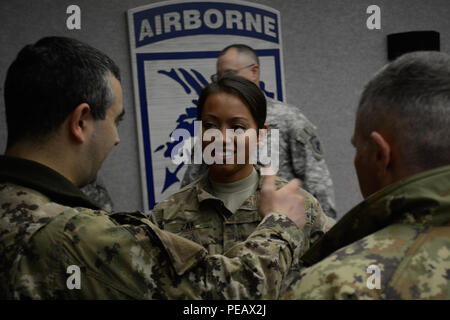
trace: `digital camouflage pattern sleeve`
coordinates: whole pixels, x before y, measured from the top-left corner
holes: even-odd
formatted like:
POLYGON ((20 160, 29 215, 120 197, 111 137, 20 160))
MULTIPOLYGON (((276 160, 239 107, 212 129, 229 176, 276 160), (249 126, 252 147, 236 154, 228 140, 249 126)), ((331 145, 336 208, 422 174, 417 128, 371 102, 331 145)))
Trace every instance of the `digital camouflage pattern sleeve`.
POLYGON ((208 255, 205 249, 197 244, 158 228, 141 213, 118 213, 110 214, 97 208, 81 191, 62 175, 48 167, 26 159, 0 157, 0 299, 209 299, 274 299, 279 297, 282 280, 303 251, 306 242, 304 234, 287 216, 275 213, 266 216, 253 233, 244 241, 229 249, 225 255, 208 255))
POLYGON ((279 129, 279 157, 280 163, 277 175, 287 180, 297 178, 302 181, 302 187, 313 195, 320 203, 325 214, 332 218, 336 218, 335 198, 332 180, 324 156, 324 151, 321 143, 316 131, 316 127, 302 114, 298 108, 281 102, 269 99, 268 104, 267 123, 270 129, 279 129))
POLYGON ((321 144, 313 127, 304 127, 297 136, 296 140, 291 140, 291 147, 292 165, 295 172, 299 177, 304 171, 303 187, 311 193, 320 203, 324 211, 329 217, 336 218, 337 216, 335 205, 335 198, 332 180, 327 166, 324 159, 321 144), (323 157, 318 157, 320 153, 323 157))
POLYGON ((444 166, 416 174, 401 180, 372 194, 351 210, 301 257, 302 265, 307 266, 288 289, 283 298, 290 299, 450 299, 450 166, 444 166))
MULTIPOLYGON (((227 249, 241 241, 245 240, 255 229, 262 218, 258 215, 259 196, 262 179, 260 179, 260 185, 255 193, 248 198, 237 212, 225 214, 226 210, 220 200, 207 192, 207 175, 204 175, 201 179, 182 189, 158 204, 151 212, 150 219, 161 228, 197 242, 206 248, 211 253, 223 254, 227 249)), ((304 249, 308 248, 319 239, 334 225, 335 221, 324 214, 318 201, 310 194, 303 189, 299 189, 299 193, 304 199, 304 203, 306 219, 306 224, 303 230, 305 237, 304 249)), ((283 280, 282 291, 291 283, 302 267, 299 260, 295 260, 288 275, 283 280)), ((288 183, 283 179, 276 176, 275 185, 277 190, 288 183)))
POLYGON ((450 282, 448 277, 450 270, 450 227, 438 228, 431 228, 425 231, 402 224, 395 224, 339 250, 320 262, 302 271, 300 275, 284 295, 283 299, 433 299, 450 299, 450 282))
POLYGON ((85 195, 95 203, 103 210, 109 212, 113 212, 113 203, 108 191, 104 183, 99 176, 97 179, 89 184, 85 186, 80 189, 85 195))
MULTIPOLYGON (((32 235, 14 259, 11 269, 2 271, 0 286, 6 299, 187 299, 277 299, 280 293, 280 283, 293 262, 304 249, 300 246, 304 243, 303 234, 292 221, 283 215, 274 213, 267 216, 247 241, 230 249, 225 256, 219 255, 208 256, 204 248, 190 241, 159 229, 140 213, 107 215, 103 212, 82 208, 61 207, 63 211, 52 218, 43 217, 36 220, 46 224, 32 235), (69 289, 68 284, 70 275, 66 272, 71 265, 80 269, 81 289, 69 289)), ((5 224, 9 224, 9 229, 20 228, 17 223, 24 225, 24 221, 14 221, 12 214, 17 210, 11 208, 2 218, 2 231, 5 224)), ((35 210, 37 206, 21 206, 20 211, 35 210)))
MULTIPOLYGON (((233 244, 244 240, 251 234, 262 219, 258 213, 260 191, 263 182, 259 166, 255 166, 259 176, 259 184, 256 190, 242 205, 235 213, 229 212, 224 206, 222 201, 210 193, 207 173, 193 183, 170 196, 156 205, 148 218, 159 227, 195 241, 214 253, 222 253, 233 244)), ((300 187, 299 194, 303 197, 306 220, 306 224, 304 228, 304 232, 309 244, 315 242, 335 224, 335 220, 325 215, 318 201, 308 192, 300 187)), ((280 189, 289 182, 277 176, 275 182, 276 189, 280 189)))

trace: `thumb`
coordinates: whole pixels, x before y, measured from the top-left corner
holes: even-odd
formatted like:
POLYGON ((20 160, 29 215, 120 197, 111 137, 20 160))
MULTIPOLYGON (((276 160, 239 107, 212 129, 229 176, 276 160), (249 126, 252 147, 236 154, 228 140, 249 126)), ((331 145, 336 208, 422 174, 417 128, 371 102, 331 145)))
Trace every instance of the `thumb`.
POLYGON ((285 192, 297 192, 300 187, 301 187, 302 183, 299 179, 292 179, 289 183, 282 188, 285 192))
POLYGON ((261 188, 261 191, 266 193, 267 192, 274 192, 275 190, 275 175, 263 175, 263 180, 261 188))

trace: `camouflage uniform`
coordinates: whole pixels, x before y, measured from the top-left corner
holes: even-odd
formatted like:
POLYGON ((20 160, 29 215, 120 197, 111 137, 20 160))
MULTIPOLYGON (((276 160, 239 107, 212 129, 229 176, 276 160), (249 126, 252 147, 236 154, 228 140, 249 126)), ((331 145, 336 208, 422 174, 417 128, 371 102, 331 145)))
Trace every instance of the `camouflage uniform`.
POLYGON ((283 297, 287 299, 450 299, 450 165, 425 172, 401 181, 372 195, 348 213, 321 239, 301 258, 305 266, 321 261, 309 268, 305 269, 283 297), (379 289, 376 288, 376 270, 367 270, 372 264, 380 269, 379 289))
POLYGON ((272 213, 265 217, 246 242, 238 244, 225 255, 208 255, 204 248, 190 241, 159 229, 140 213, 117 213, 109 215, 95 207, 83 193, 60 174, 36 162, 16 158, 0 157, 0 299, 18 299, 22 298, 45 299, 130 299, 215 299, 278 298, 280 291, 280 283, 290 268, 293 260, 297 262, 306 242, 304 233, 284 215, 272 213), (79 266, 81 273, 81 289, 68 289, 68 266, 79 266))
MULTIPOLYGON (((323 150, 314 125, 302 114, 298 108, 271 99, 267 99, 267 115, 266 122, 270 129, 278 129, 280 138, 279 145, 279 168, 277 175, 287 180, 297 178, 302 181, 302 187, 309 192, 319 201, 325 214, 332 218, 336 218, 335 200, 332 180, 323 156, 323 150)), ((201 165, 189 164, 181 183, 182 188, 199 178, 207 169, 206 163, 201 165)))
MULTIPOLYGON (((223 254, 238 243, 246 240, 261 222, 261 218, 258 213, 259 199, 262 180, 259 167, 255 165, 259 178, 259 184, 254 194, 247 198, 238 210, 233 214, 227 209, 222 201, 210 193, 211 188, 207 171, 200 179, 179 191, 160 203, 152 210, 150 219, 162 229, 174 233, 198 243, 206 248, 210 254, 223 254)), ((301 188, 298 192, 303 196, 307 221, 304 231, 307 241, 305 245, 305 250, 331 228, 335 222, 332 218, 326 216, 315 198, 301 188)), ((281 292, 289 285, 300 271, 299 259, 293 264, 289 273, 283 280, 281 292)), ((277 177, 275 183, 277 190, 288 183, 284 179, 277 177)))
MULTIPOLYGON (((198 180, 169 197, 155 206, 151 213, 150 220, 161 228, 191 240, 205 247, 210 254, 222 254, 238 243, 246 240, 250 234, 254 231, 262 219, 258 213, 259 200, 262 181, 259 167, 255 165, 259 178, 259 184, 256 191, 248 198, 234 214, 227 209, 222 201, 211 193, 211 188, 208 176, 208 171, 198 180)), ((311 236, 314 242, 334 225, 334 220, 325 215, 316 199, 300 188, 300 193, 304 198, 307 223, 304 229, 305 234, 311 236)), ((277 190, 288 183, 277 176, 275 183, 277 190)))
POLYGON ((99 206, 103 210, 108 212, 112 212, 113 208, 113 203, 107 190, 102 180, 98 176, 96 180, 80 189, 85 195, 99 206))

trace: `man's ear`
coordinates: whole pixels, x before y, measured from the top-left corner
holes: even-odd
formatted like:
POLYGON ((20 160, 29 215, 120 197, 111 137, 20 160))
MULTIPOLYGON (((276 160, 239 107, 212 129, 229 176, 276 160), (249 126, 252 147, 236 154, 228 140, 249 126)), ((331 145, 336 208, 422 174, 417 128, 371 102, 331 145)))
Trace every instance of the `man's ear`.
POLYGON ((70 114, 68 123, 69 127, 69 131, 72 137, 78 142, 84 142, 86 139, 86 131, 88 123, 91 117, 90 106, 86 103, 82 103, 76 107, 74 111, 70 114))
POLYGON ((392 158, 392 150, 390 138, 387 134, 381 132, 373 131, 370 135, 370 141, 373 148, 375 159, 374 159, 377 169, 379 175, 385 177, 392 164, 393 159, 392 158))
POLYGON ((252 82, 256 83, 259 87, 260 72, 259 65, 255 64, 250 68, 250 70, 252 74, 252 82))

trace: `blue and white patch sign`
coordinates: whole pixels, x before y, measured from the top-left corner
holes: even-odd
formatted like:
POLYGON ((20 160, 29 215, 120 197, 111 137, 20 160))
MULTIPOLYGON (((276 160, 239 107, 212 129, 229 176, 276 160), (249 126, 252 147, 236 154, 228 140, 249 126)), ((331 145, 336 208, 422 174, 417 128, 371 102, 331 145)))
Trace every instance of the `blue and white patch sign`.
POLYGON ((284 101, 284 78, 280 16, 278 11, 266 6, 244 1, 189 1, 173 1, 161 2, 128 10, 128 17, 132 66, 139 142, 144 208, 147 212, 158 203, 179 189, 186 165, 172 162, 171 155, 174 148, 179 148, 184 139, 172 140, 170 135, 175 129, 184 128, 194 136, 194 122, 197 116, 196 105, 200 91, 210 80, 210 76, 215 73, 216 59, 223 48, 234 43, 244 43, 255 49, 260 59, 261 87, 268 97, 284 101))

